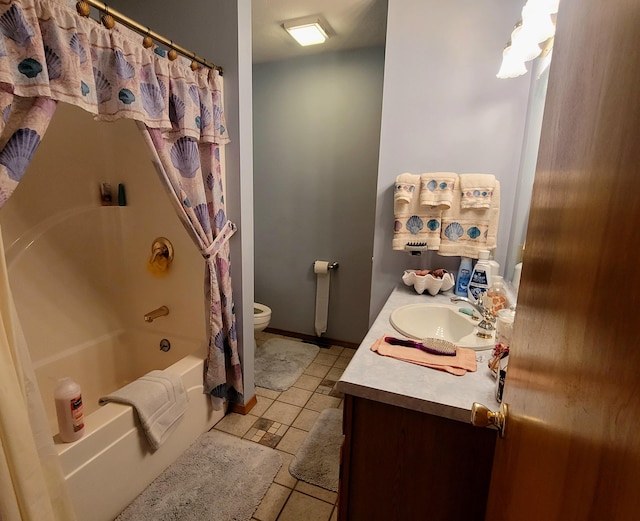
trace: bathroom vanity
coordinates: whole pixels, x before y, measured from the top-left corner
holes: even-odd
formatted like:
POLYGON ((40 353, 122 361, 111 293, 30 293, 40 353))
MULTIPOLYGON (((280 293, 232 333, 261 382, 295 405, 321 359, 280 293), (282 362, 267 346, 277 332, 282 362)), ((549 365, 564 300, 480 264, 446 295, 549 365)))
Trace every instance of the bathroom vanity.
POLYGON ((390 313, 402 305, 420 302, 450 303, 450 295, 417 295, 412 288, 398 287, 392 293, 337 385, 337 389, 345 394, 343 425, 345 437, 341 457, 338 519, 342 521, 372 519, 397 520, 471 521, 484 519, 496 434, 495 430, 476 428, 470 425, 471 406, 475 400, 496 411, 500 406, 494 397, 495 381, 486 365, 492 351, 477 351, 478 371, 459 376, 378 355, 369 349, 375 340, 385 335, 401 336, 389 322, 390 313))

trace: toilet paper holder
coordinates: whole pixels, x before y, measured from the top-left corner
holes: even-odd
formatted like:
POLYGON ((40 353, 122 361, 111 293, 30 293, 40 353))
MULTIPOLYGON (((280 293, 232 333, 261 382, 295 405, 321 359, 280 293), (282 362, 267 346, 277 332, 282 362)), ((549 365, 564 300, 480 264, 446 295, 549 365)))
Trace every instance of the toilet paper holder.
MULTIPOLYGON (((337 269, 339 267, 339 263, 337 262, 332 262, 332 263, 328 265, 328 269, 333 270, 333 269, 337 269)), ((315 261, 313 264, 312 262, 312 267, 316 266, 315 265, 315 261)))

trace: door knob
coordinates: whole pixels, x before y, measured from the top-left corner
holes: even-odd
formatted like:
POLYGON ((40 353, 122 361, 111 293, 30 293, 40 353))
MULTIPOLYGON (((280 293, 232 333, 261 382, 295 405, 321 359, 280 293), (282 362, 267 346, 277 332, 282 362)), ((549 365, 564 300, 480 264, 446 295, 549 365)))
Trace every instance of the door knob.
POLYGON ((499 432, 500 437, 505 438, 506 422, 508 414, 508 406, 506 403, 502 403, 498 411, 492 411, 484 405, 477 402, 474 402, 472 406, 471 415, 471 425, 478 427, 495 427, 499 432))

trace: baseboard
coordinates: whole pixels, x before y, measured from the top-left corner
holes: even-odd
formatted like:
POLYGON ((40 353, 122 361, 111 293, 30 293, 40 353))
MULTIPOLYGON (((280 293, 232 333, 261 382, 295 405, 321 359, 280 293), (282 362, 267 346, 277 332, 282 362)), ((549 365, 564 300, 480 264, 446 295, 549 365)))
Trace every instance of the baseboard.
POLYGON ((358 349, 359 344, 328 338, 287 331, 279 329, 267 327, 264 331, 269 333, 298 338, 305 342, 317 345, 322 348, 327 348, 333 345, 353 349, 358 349))
POLYGON ((257 404, 257 396, 254 394, 250 400, 245 404, 231 404, 230 408, 230 412, 232 412, 244 415, 248 414, 253 407, 257 404))

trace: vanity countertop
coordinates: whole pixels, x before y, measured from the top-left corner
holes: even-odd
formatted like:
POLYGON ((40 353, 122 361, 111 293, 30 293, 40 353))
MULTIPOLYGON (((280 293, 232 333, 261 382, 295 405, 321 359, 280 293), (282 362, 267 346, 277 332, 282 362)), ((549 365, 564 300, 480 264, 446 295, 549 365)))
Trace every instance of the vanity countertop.
MULTIPOLYGON (((491 350, 477 351, 478 368, 476 372, 469 372, 462 376, 455 376, 449 373, 378 355, 370 349, 375 341, 384 335, 402 336, 394 329, 389 320, 392 310, 404 305, 425 302, 451 304, 450 299, 453 293, 440 294, 433 296, 426 294, 418 295, 412 287, 400 285, 394 289, 337 384, 338 391, 355 396, 468 423, 473 402, 480 402, 492 410, 498 410, 499 404, 495 398, 495 380, 488 368, 487 363, 491 356, 491 350)), ((459 307, 465 307, 465 303, 459 303, 459 307)))

